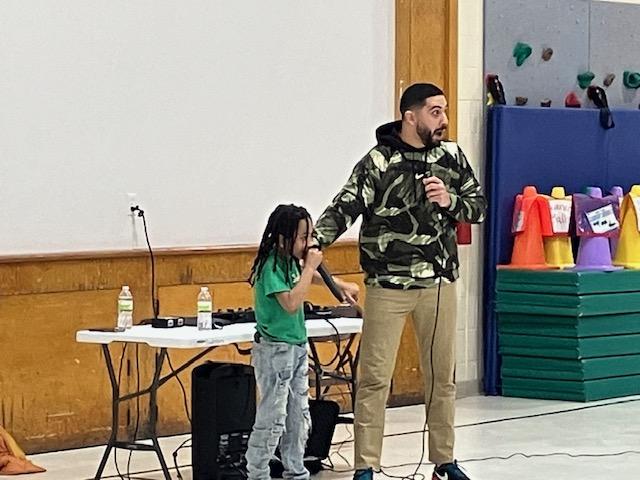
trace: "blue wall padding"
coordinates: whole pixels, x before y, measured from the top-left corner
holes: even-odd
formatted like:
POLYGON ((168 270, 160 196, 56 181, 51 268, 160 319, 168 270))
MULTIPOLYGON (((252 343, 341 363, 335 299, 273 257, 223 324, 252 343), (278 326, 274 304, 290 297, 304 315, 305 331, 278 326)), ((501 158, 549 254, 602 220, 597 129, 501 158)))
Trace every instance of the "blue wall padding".
POLYGON ((496 316, 494 312, 496 265, 509 263, 512 249, 511 222, 514 198, 527 185, 535 185, 540 193, 549 193, 554 185, 564 186, 568 193, 580 192, 584 186, 595 185, 607 190, 614 185, 621 185, 626 193, 633 184, 640 183, 640 110, 612 110, 616 127, 609 130, 602 129, 599 122, 599 112, 595 109, 497 107, 489 110, 487 137, 486 191, 489 201, 489 214, 486 226, 486 244, 484 275, 484 390, 487 395, 500 395, 499 360, 497 350, 497 335, 496 316))

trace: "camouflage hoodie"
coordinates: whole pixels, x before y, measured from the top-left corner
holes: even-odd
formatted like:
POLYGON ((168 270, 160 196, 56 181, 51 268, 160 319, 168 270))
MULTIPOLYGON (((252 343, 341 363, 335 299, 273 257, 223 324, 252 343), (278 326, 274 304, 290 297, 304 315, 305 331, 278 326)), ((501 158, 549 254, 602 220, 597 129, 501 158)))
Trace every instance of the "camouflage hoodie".
POLYGON ((431 287, 441 277, 453 282, 458 276, 458 261, 455 228, 457 222, 479 223, 483 221, 486 213, 486 200, 472 170, 459 146, 453 142, 442 142, 438 147, 417 149, 403 142, 399 136, 401 122, 397 121, 379 127, 376 132, 378 144, 357 164, 347 182, 318 220, 315 229, 316 238, 323 247, 331 244, 352 225, 359 216, 363 216, 360 232, 360 260, 367 284, 389 288, 406 289, 431 287), (451 195, 452 205, 447 209, 427 201, 421 177, 431 175, 442 178, 451 195))

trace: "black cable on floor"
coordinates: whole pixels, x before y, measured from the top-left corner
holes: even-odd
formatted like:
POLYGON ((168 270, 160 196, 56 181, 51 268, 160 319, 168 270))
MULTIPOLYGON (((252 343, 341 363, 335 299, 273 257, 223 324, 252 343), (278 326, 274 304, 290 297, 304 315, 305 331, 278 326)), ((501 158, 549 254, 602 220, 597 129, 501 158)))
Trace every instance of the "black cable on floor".
MULTIPOLYGON (((507 456, 494 456, 479 458, 461 459, 457 460, 459 464, 495 460, 508 460, 519 456, 527 459, 558 456, 566 456, 572 458, 589 458, 614 457, 635 454, 640 455, 640 451, 636 450, 626 450, 621 452, 588 454, 590 453, 578 454, 572 454, 565 452, 554 452, 542 454, 529 454, 522 452, 515 452, 507 456)), ((638 402, 640 399, 634 399, 622 400, 603 404, 579 407, 560 411, 549 412, 487 421, 457 426, 454 428, 459 428, 484 425, 494 423, 499 423, 505 421, 535 418, 591 409, 615 405, 638 402)), ((434 465, 429 462, 420 463, 408 463, 385 466, 381 467, 381 473, 391 478, 398 478, 398 476, 387 475, 382 469, 390 469, 404 467, 411 467, 416 466, 418 470, 422 466, 434 465)), ((412 434, 421 433, 421 431, 414 431, 387 435, 390 436, 400 436, 412 434)), ((341 473, 345 473, 353 470, 346 470, 336 471, 341 473)), ((348 440, 338 443, 342 445, 353 440, 348 440)))
MULTIPOLYGON (((134 474, 148 474, 153 473, 162 472, 162 468, 158 468, 154 469, 143 470, 138 472, 134 472, 134 474)), ((118 475, 112 475, 106 476, 104 474, 101 478, 104 480, 118 478, 118 475)), ((139 477, 131 477, 132 480, 152 480, 154 479, 139 477)), ((189 463, 184 465, 180 465, 180 468, 185 468, 191 466, 189 463)), ((94 477, 90 477, 82 480, 94 480, 94 477)), ((174 467, 167 467, 170 471, 174 469, 174 467)))
POLYGON ((528 454, 521 452, 516 452, 506 456, 495 456, 479 458, 474 458, 462 460, 458 460, 459 463, 463 463, 480 462, 492 460, 509 460, 515 457, 519 456, 527 459, 560 456, 564 456, 572 458, 590 458, 613 457, 635 454, 640 455, 640 451, 636 450, 625 450, 627 451, 608 453, 595 453, 591 454, 587 453, 577 454, 573 454, 565 452, 554 452, 542 454, 528 454))
POLYGON ((177 472, 177 476, 179 480, 182 480, 183 478, 178 465, 177 461, 177 457, 178 453, 182 448, 187 448, 192 446, 190 445, 184 445, 192 439, 188 438, 180 444, 172 454, 175 467, 175 468, 177 472))
MULTIPOLYGON (((529 454, 521 452, 515 452, 507 456, 491 456, 487 457, 458 460, 458 464, 480 462, 494 460, 509 460, 516 457, 522 457, 526 459, 560 456, 564 456, 572 458, 590 458, 613 457, 635 454, 640 455, 640 451, 634 450, 627 450, 627 451, 607 453, 599 453, 591 454, 587 453, 577 454, 573 454, 566 452, 555 452, 540 454, 529 454)), ((414 466, 418 464, 414 463, 405 463, 403 464, 399 464, 387 466, 382 467, 388 469, 414 466)), ((423 463, 424 466, 433 465, 430 463, 423 463)))
MULTIPOLYGON (((456 425, 455 429, 472 427, 525 419, 537 418, 575 412, 622 404, 640 402, 640 398, 633 399, 623 400, 613 402, 595 405, 584 406, 562 410, 547 412, 536 414, 523 415, 483 421, 466 424, 456 425)), ((407 435, 418 434, 423 432, 423 430, 415 430, 411 431, 388 434, 384 434, 384 438, 389 438, 407 435)), ((348 440, 338 443, 350 443, 354 440, 348 440)))
MULTIPOLYGON (((581 454, 572 454, 564 452, 555 452, 543 454, 528 454, 520 452, 516 452, 507 456, 496 456, 458 460, 458 464, 496 460, 509 460, 515 457, 520 456, 527 459, 558 456, 566 456, 572 458, 598 458, 615 457, 633 454, 640 455, 640 451, 632 450, 610 453, 601 453, 591 454, 587 453, 581 454)), ((426 462, 421 464, 413 463, 407 463, 381 466, 384 469, 390 469, 413 466, 429 466, 434 464, 426 462)), ((337 473, 348 473, 354 471, 354 469, 337 470, 329 465, 329 469, 325 464, 325 469, 337 473)), ((141 474, 160 472, 161 468, 135 472, 141 474)), ((111 476, 102 476, 103 479, 117 478, 116 474, 111 476)), ((190 467, 190 464, 183 464, 180 468, 190 467)), ((389 476, 392 478, 396 478, 396 476, 389 476)), ((141 477, 130 477, 134 479, 141 477)), ((87 480, 93 480, 93 478, 88 478, 87 480)), ((172 466, 169 470, 175 469, 172 466)), ((187 439, 184 443, 190 439, 187 439)), ((418 475, 424 475, 419 473, 418 475)))

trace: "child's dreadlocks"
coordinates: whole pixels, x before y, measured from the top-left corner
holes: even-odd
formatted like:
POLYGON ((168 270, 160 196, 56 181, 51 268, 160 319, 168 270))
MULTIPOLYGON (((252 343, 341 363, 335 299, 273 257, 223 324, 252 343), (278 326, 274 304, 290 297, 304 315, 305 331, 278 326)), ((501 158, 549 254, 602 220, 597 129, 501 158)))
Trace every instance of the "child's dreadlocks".
POLYGON ((273 212, 270 216, 259 247, 257 255, 254 261, 249 279, 249 283, 253 285, 259 276, 266 261, 269 255, 273 252, 275 256, 275 261, 273 265, 274 272, 278 263, 279 257, 287 261, 285 263, 286 275, 289 276, 290 259, 293 257, 293 246, 298 233, 298 225, 301 219, 310 221, 310 216, 305 208, 296 206, 292 204, 286 205, 280 204, 273 212), (279 244, 279 238, 282 238, 283 242, 282 248, 279 244))

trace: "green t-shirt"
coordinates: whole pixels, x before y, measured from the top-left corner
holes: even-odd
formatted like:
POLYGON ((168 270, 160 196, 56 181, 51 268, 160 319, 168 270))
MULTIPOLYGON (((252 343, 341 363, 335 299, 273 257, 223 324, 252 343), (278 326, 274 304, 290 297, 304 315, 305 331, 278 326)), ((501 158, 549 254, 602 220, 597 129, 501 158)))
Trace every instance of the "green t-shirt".
POLYGON ((276 294, 289 291, 296 285, 300 278, 300 269, 293 259, 289 259, 289 269, 287 277, 286 261, 279 256, 278 263, 274 272, 275 255, 271 254, 267 259, 254 285, 254 294, 257 329, 260 334, 269 340, 285 342, 291 344, 298 344, 307 342, 307 334, 304 319, 303 307, 301 306, 295 313, 291 314, 284 310, 276 298, 276 294))

